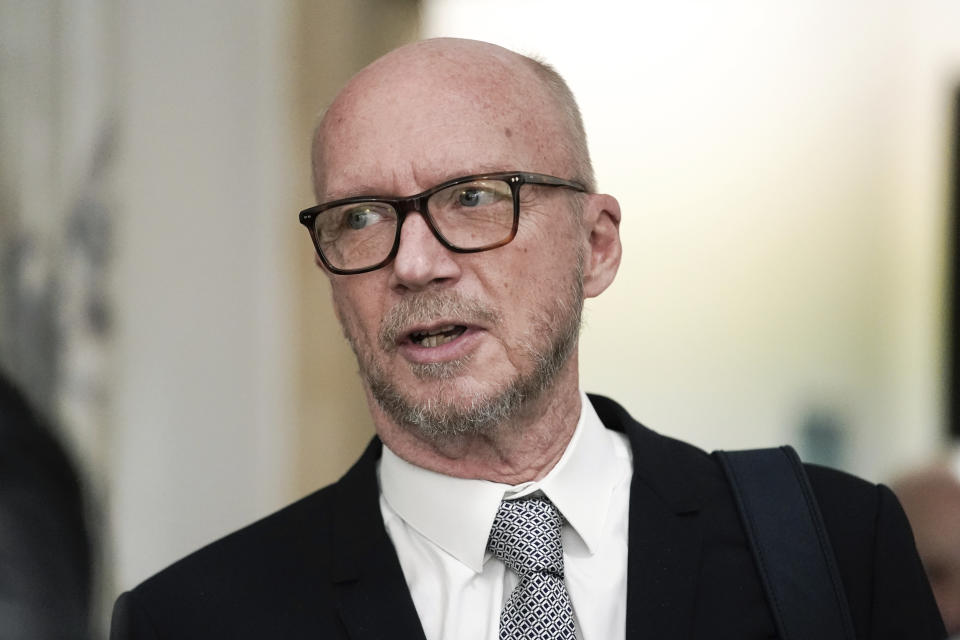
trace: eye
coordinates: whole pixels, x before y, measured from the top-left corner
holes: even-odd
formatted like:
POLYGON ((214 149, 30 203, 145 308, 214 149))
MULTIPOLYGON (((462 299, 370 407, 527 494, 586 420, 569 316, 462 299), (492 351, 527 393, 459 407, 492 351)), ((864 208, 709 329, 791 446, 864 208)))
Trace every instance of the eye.
POLYGON ((352 230, 360 230, 378 222, 382 217, 381 213, 370 207, 357 207, 345 212, 344 220, 345 226, 352 230))
POLYGON ((494 190, 478 186, 471 186, 461 189, 457 194, 456 199, 458 204, 465 207, 476 207, 491 204, 498 200, 498 195, 494 190))

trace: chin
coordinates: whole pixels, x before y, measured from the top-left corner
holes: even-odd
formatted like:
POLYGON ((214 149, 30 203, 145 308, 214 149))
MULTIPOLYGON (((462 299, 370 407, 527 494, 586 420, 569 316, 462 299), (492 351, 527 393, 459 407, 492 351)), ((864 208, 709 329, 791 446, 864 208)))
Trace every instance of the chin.
POLYGON ((448 361, 429 363, 416 363, 410 364, 410 369, 413 375, 420 381, 435 381, 441 383, 450 379, 461 375, 470 362, 470 357, 448 361))
MULTIPOLYGON (((524 421, 524 416, 537 400, 552 388, 559 378, 559 373, 569 361, 562 357, 562 363, 555 359, 549 367, 534 367, 529 373, 510 376, 494 377, 495 381, 481 381, 469 375, 420 378, 410 386, 368 371, 364 377, 370 393, 384 414, 395 424, 422 439, 438 442, 488 435, 501 428, 519 427, 524 421)), ((448 363, 439 363, 442 367, 432 367, 419 373, 439 374, 448 363)))

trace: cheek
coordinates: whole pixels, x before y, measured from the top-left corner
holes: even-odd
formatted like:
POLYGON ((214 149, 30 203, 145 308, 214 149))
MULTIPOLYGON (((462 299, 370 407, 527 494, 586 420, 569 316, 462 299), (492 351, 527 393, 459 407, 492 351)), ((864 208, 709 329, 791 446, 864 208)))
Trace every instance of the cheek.
POLYGON ((334 312, 342 327, 346 328, 350 322, 351 312, 351 305, 348 299, 336 285, 333 285, 331 289, 331 300, 334 312))
POLYGON ((371 302, 377 299, 354 288, 340 287, 333 285, 331 297, 335 313, 341 325, 346 333, 355 340, 359 339, 367 341, 366 335, 372 330, 375 334, 379 321, 380 315, 371 302))
POLYGON ((513 310, 522 315, 538 315, 545 306, 549 307, 555 298, 562 297, 570 286, 570 281, 576 271, 577 249, 573 242, 557 242, 555 238, 553 243, 544 243, 537 247, 525 245, 517 246, 513 255, 503 255, 509 259, 498 256, 497 271, 495 277, 488 277, 488 281, 494 284, 498 304, 503 312, 513 310))

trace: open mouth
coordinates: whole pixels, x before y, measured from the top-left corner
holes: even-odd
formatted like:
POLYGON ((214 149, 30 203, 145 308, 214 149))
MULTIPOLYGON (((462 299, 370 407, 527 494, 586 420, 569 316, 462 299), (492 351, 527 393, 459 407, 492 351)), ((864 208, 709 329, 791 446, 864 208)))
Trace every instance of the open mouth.
POLYGON ((410 334, 411 341, 420 346, 430 348, 436 347, 450 342, 460 336, 466 331, 466 327, 462 325, 446 325, 429 330, 421 331, 415 331, 410 334))

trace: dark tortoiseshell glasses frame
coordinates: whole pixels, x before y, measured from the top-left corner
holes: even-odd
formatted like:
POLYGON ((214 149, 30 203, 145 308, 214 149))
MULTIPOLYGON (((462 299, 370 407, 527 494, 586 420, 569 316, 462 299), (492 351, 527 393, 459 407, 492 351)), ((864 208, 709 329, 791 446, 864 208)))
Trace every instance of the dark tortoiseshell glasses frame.
POLYGON ((466 176, 444 182, 421 193, 405 198, 392 198, 376 196, 356 196, 323 203, 303 210, 299 215, 300 222, 307 227, 318 255, 325 267, 333 273, 344 275, 366 273, 380 268, 390 263, 397 256, 403 222, 408 214, 414 212, 421 214, 433 234, 446 249, 459 253, 474 253, 490 250, 507 244, 515 238, 518 228, 520 204, 519 194, 521 186, 526 184, 569 189, 580 192, 586 192, 586 188, 580 183, 543 174, 524 172, 501 172, 466 176), (513 220, 509 235, 496 241, 476 247, 459 247, 444 237, 428 210, 427 201, 433 194, 457 185, 479 181, 500 181, 508 184, 512 194, 513 208, 513 220), (360 203, 376 203, 388 205, 397 213, 396 226, 392 248, 385 258, 369 266, 348 269, 335 266, 323 252, 315 221, 327 210, 360 203))

